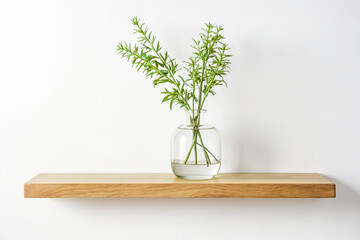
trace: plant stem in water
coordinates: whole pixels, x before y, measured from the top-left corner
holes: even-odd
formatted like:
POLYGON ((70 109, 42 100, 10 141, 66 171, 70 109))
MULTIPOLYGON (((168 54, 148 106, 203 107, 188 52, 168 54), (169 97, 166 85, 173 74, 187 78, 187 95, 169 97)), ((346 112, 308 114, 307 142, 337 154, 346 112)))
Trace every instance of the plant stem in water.
POLYGON ((198 164, 198 156, 197 145, 198 145, 203 148, 205 158, 207 165, 211 164, 211 160, 209 154, 214 158, 216 162, 219 162, 217 158, 211 152, 208 148, 205 147, 199 128, 199 126, 197 123, 194 127, 193 125, 193 141, 191 145, 188 153, 184 162, 186 165, 190 157, 192 151, 194 151, 195 163, 196 164, 198 164), (198 140, 199 138, 200 142, 199 144, 198 140))

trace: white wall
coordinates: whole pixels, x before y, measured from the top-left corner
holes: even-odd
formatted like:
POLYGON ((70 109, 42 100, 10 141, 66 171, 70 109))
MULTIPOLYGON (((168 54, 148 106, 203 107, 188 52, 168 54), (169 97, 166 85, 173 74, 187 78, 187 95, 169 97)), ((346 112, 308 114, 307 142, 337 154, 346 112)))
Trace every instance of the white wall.
POLYGON ((162 1, 158 0, 120 1, 2 1, 0 5, 0 240, 127 239, 293 239, 360 240, 360 94, 360 1, 234 1, 162 1), (223 25, 234 56, 228 88, 219 88, 217 96, 209 101, 208 121, 219 128, 223 138, 223 172, 321 172, 337 183, 337 199, 23 199, 23 183, 40 172, 170 172, 169 157, 169 137, 173 129, 183 121, 183 111, 168 111, 168 105, 160 104, 160 89, 153 89, 152 84, 115 53, 115 46, 121 40, 133 40, 130 18, 137 15, 149 25, 172 55, 182 61, 191 53, 191 38, 196 36, 203 23, 208 21, 223 25))

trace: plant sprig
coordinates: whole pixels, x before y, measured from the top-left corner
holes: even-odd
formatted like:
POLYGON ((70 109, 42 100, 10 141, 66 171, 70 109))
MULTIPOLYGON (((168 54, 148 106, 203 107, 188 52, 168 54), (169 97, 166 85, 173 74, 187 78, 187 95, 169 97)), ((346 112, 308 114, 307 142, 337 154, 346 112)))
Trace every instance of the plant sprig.
POLYGON ((186 79, 177 73, 180 69, 175 59, 170 57, 167 51, 162 51, 163 47, 151 31, 146 27, 144 23, 141 23, 139 18, 134 17, 131 21, 134 26, 134 32, 138 37, 138 44, 133 44, 125 42, 120 42, 117 46, 117 52, 124 58, 128 59, 138 71, 142 70, 146 76, 152 79, 154 87, 160 85, 165 84, 169 85, 161 92, 164 96, 162 102, 170 102, 170 110, 174 104, 193 112, 193 117, 195 120, 195 109, 200 112, 204 105, 204 103, 209 94, 215 95, 213 88, 220 85, 226 85, 224 77, 229 71, 229 67, 230 63, 229 58, 232 56, 226 53, 229 49, 227 44, 223 42, 224 37, 220 34, 224 29, 220 26, 213 25, 208 22, 200 35, 200 40, 193 39, 194 43, 192 47, 194 50, 194 56, 190 57, 186 62, 188 75, 186 79))

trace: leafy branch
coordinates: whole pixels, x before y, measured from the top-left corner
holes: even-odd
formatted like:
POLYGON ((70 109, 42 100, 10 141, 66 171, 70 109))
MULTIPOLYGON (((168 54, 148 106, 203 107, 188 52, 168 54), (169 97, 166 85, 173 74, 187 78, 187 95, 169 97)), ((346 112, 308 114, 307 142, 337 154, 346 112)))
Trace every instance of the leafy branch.
POLYGON ((190 106, 188 103, 192 95, 186 90, 187 82, 180 76, 178 76, 178 80, 175 76, 178 70, 178 65, 175 60, 169 56, 168 52, 162 53, 160 43, 149 29, 144 26, 144 23, 140 23, 138 18, 136 17, 132 19, 132 24, 135 26, 134 33, 138 35, 138 45, 131 46, 131 43, 121 42, 117 45, 117 51, 123 58, 127 58, 138 71, 143 70, 147 77, 153 78, 153 85, 156 86, 160 84, 168 83, 173 87, 169 91, 167 87, 161 94, 166 94, 162 101, 163 102, 170 101, 170 107, 172 110, 172 105, 174 104, 180 105, 180 108, 184 107, 185 109, 190 110, 190 106))

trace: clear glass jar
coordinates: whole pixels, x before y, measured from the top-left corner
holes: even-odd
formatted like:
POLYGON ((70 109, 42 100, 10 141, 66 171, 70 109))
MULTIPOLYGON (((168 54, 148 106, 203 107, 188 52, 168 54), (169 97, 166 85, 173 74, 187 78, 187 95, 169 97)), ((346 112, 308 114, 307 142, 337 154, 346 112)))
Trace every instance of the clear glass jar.
POLYGON ((171 162, 172 170, 175 175, 184 179, 193 180, 198 180, 213 179, 217 174, 221 166, 221 142, 219 133, 215 127, 204 123, 204 117, 206 110, 199 111, 195 110, 193 111, 186 111, 186 119, 185 124, 178 126, 174 131, 171 138, 171 162))

